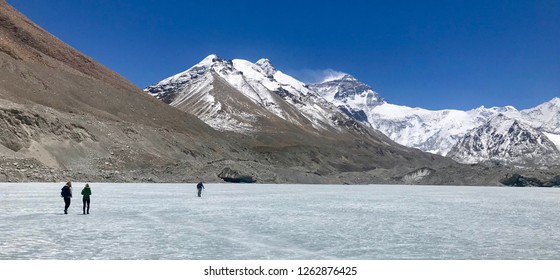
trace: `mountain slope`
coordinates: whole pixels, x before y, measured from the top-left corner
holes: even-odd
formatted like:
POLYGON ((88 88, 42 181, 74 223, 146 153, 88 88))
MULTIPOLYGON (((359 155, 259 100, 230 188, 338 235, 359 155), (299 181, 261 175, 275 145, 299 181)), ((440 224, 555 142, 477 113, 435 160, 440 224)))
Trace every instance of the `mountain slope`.
POLYGON ((471 164, 481 162, 489 161, 518 166, 548 166, 557 164, 560 159, 560 153, 555 144, 551 141, 542 133, 525 123, 508 117, 500 113, 482 125, 470 131, 462 138, 457 143, 447 155, 459 162, 471 164))
POLYGON ((533 108, 520 111, 521 117, 522 119, 533 127, 547 133, 553 134, 560 135, 560 98, 556 97, 549 101, 541 104, 533 108))
POLYGON ((146 94, 119 75, 70 47, 36 25, 5 2, 0 0, 0 128, 0 162, 6 163, 0 173, 0 180, 19 180, 36 178, 40 180, 64 180, 68 178, 89 178, 123 180, 157 178, 160 171, 181 162, 196 166, 201 159, 214 160, 228 156, 229 143, 224 140, 211 128, 194 116, 168 106, 146 94))

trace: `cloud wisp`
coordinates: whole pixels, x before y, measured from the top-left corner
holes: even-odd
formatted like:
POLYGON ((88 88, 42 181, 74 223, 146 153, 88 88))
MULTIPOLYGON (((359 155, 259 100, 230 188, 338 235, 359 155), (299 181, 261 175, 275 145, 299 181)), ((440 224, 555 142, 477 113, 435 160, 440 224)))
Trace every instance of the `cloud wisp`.
POLYGON ((288 73, 289 74, 306 84, 315 84, 335 80, 343 77, 346 73, 338 71, 331 69, 303 69, 301 70, 293 70, 288 73))

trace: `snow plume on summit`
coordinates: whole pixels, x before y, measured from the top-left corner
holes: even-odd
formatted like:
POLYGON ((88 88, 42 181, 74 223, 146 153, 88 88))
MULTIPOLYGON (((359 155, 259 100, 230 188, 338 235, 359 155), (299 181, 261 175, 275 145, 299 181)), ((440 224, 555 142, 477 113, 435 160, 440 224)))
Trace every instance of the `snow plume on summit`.
POLYGON ((323 77, 321 81, 321 83, 323 83, 327 82, 341 79, 348 74, 330 69, 325 69, 327 70, 323 70, 323 77))
POLYGON ((330 81, 342 78, 343 76, 347 75, 346 73, 334 70, 329 68, 330 69, 309 69, 295 70, 289 71, 293 76, 297 77, 302 81, 307 84, 316 84, 330 81))

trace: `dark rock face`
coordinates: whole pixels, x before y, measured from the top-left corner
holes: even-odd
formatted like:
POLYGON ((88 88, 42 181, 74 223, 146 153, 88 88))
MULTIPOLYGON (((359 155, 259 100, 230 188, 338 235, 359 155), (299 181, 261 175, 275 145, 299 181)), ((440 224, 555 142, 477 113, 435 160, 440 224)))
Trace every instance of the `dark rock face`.
POLYGON ((241 175, 239 171, 226 167, 226 169, 225 167, 219 175, 218 173, 218 177, 222 179, 226 182, 235 183, 253 183, 257 181, 251 176, 247 175, 241 175))
POLYGON ((507 175, 499 181, 502 183, 502 184, 510 186, 527 186, 527 183, 524 179, 520 174, 514 173, 516 174, 507 175))
POLYGON ((339 106, 338 108, 344 113, 350 117, 360 122, 366 123, 368 122, 368 118, 364 111, 362 110, 353 110, 352 108, 348 108, 345 106, 339 106))
POLYGON ((553 186, 560 186, 560 175, 558 175, 554 177, 549 181, 553 186))
POLYGON ((550 179, 541 179, 533 177, 528 177, 515 173, 512 174, 508 174, 500 180, 500 184, 501 183, 508 186, 523 187, 529 186, 536 187, 553 187, 560 186, 560 176, 557 175, 550 179))

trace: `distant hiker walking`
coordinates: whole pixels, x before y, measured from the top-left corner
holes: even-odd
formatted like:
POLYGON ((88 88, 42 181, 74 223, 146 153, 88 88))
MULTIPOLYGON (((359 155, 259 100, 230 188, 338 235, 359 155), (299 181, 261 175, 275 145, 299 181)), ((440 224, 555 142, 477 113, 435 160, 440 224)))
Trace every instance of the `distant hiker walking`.
POLYGON ((84 188, 81 192, 81 193, 83 196, 83 213, 85 216, 86 212, 86 204, 87 206, 87 214, 89 214, 90 204, 90 197, 92 194, 89 184, 86 183, 85 187, 84 188))
POLYGON ((204 186, 202 182, 199 182, 197 185, 198 197, 201 197, 202 190, 204 189, 204 186))
POLYGON ((72 188, 71 182, 67 182, 63 188, 61 190, 61 196, 64 198, 65 206, 64 210, 64 214, 68 214, 68 212, 67 211, 71 203, 72 193, 72 191, 71 186, 72 188))

